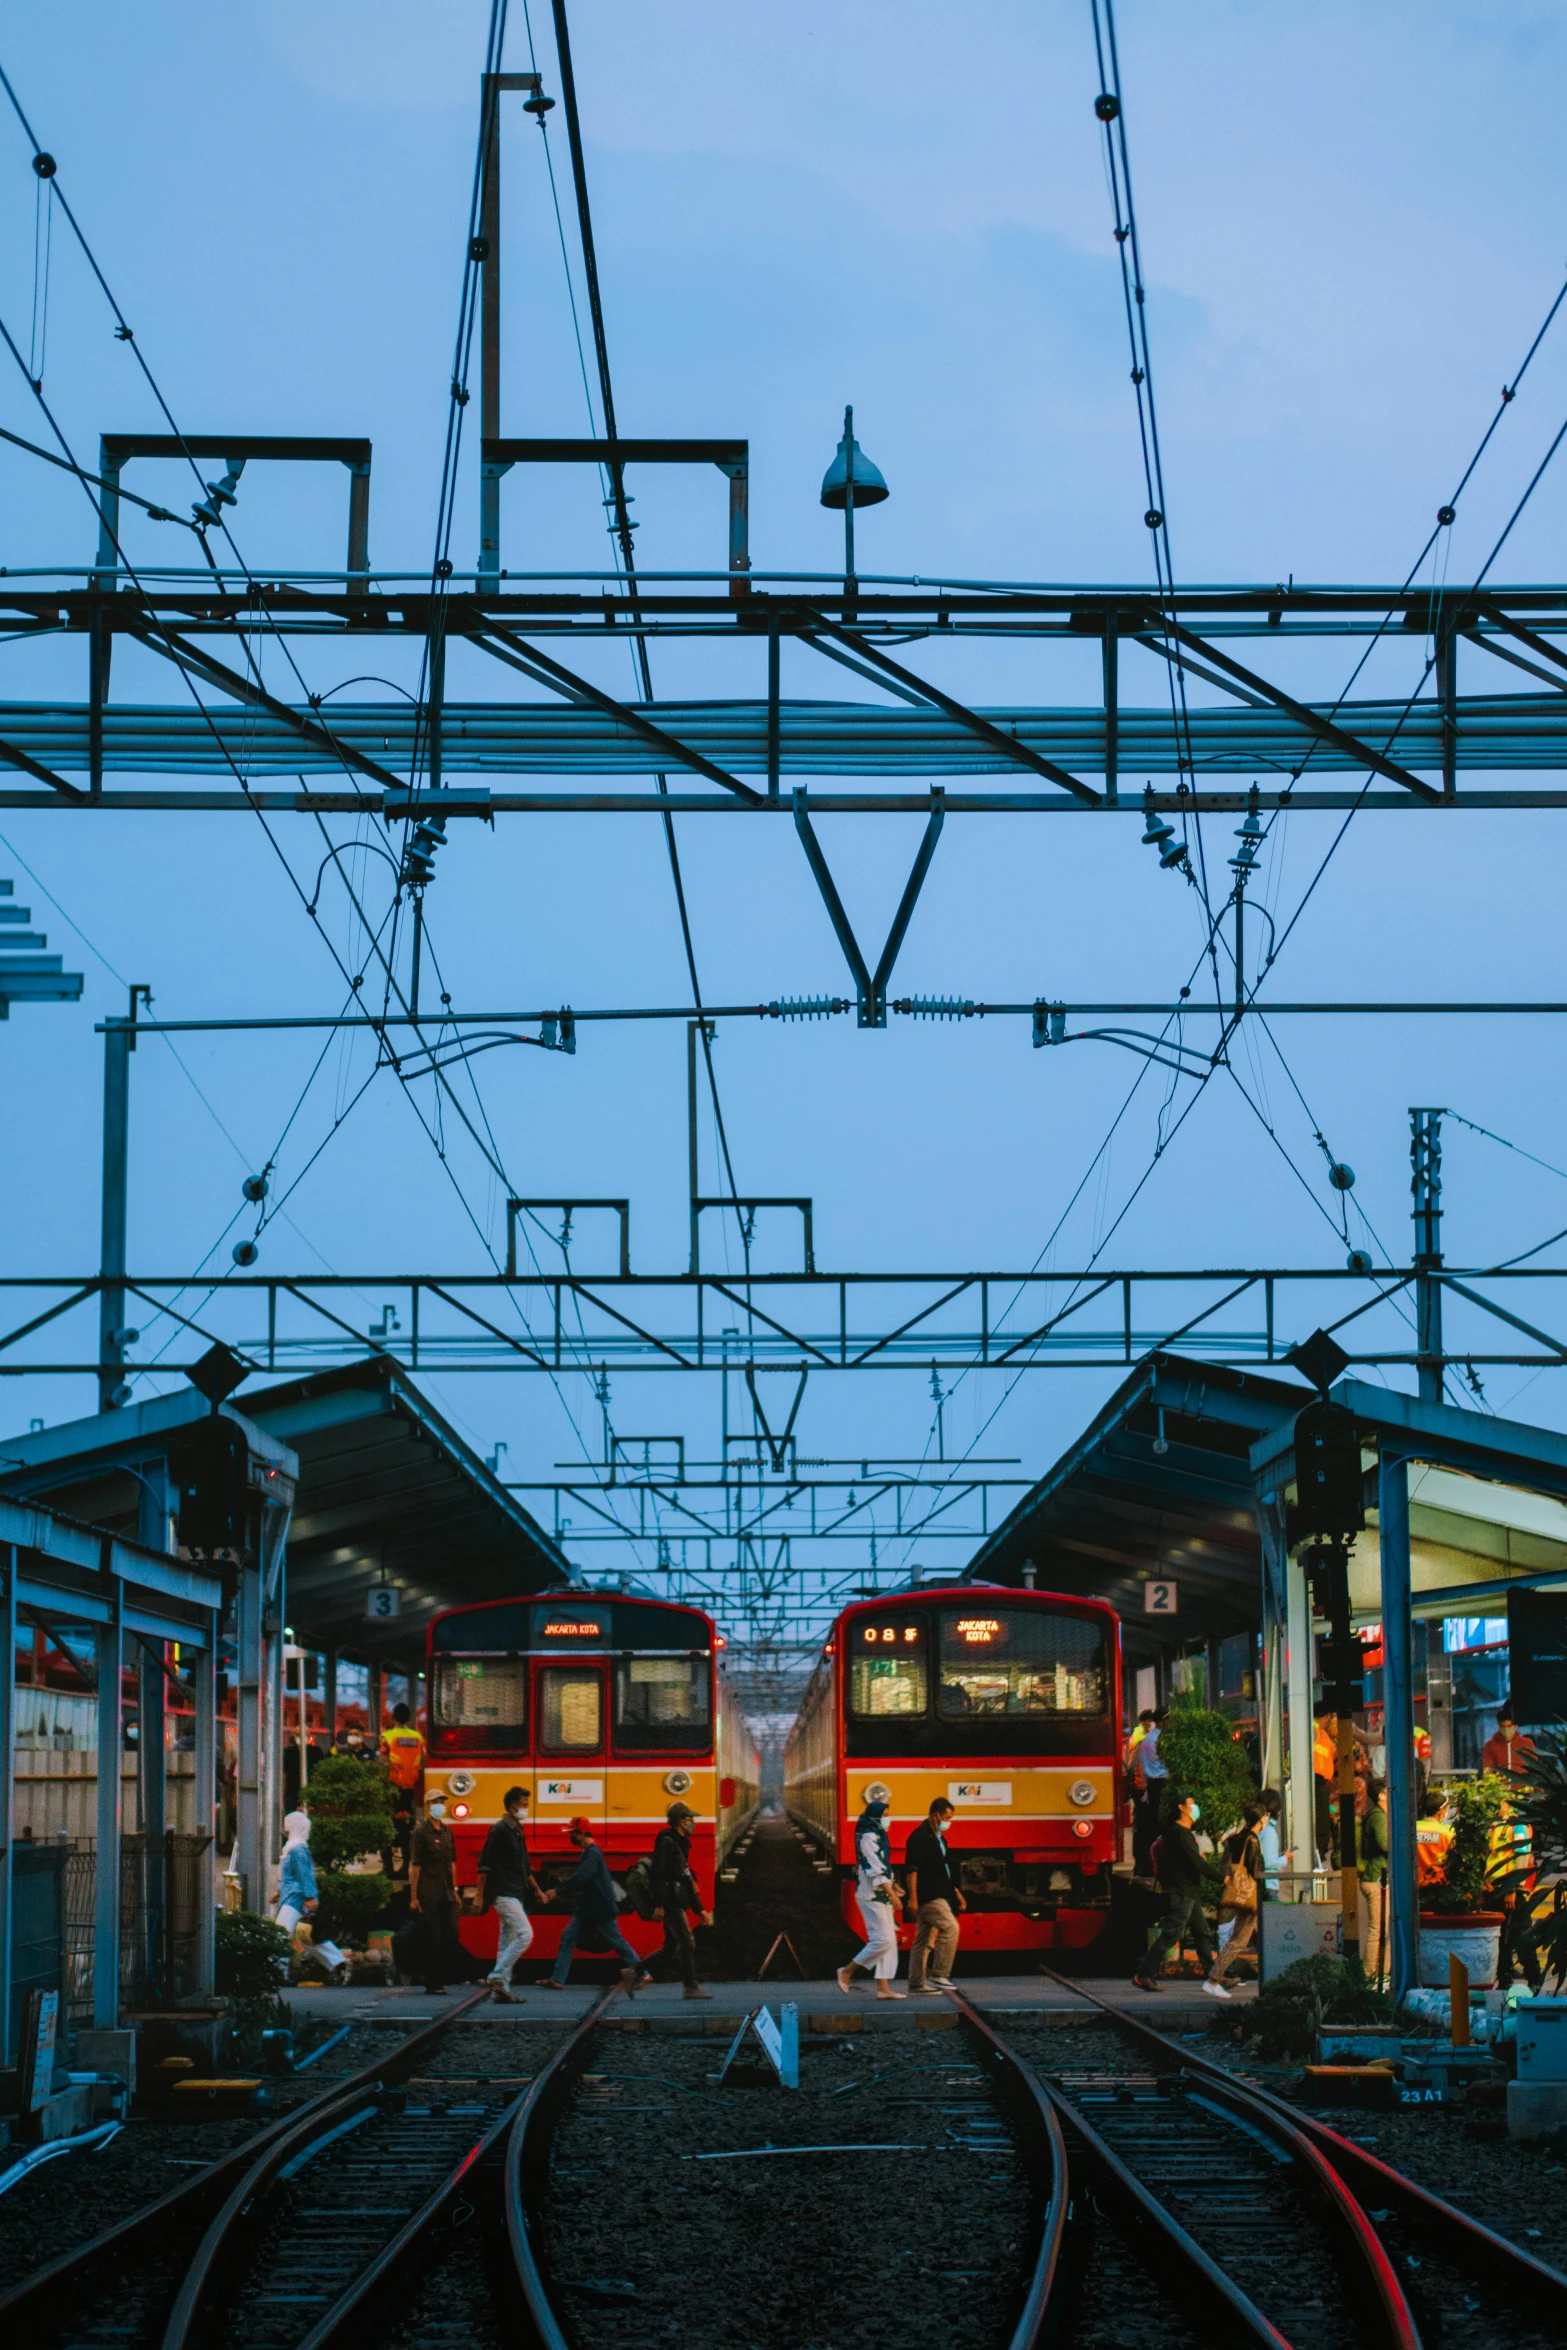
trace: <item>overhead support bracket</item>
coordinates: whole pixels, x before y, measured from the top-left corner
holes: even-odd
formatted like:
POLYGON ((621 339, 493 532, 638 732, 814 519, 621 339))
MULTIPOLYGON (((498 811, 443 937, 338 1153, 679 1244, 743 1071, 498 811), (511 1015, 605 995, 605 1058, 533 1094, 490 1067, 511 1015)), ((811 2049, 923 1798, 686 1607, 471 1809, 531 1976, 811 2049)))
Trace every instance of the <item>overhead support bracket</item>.
POLYGON ((746 1364, 745 1381, 768 1452, 774 1472, 782 1475, 787 1465, 797 1417, 809 1378, 809 1367, 803 1367, 798 1371, 795 1391, 787 1421, 779 1434, 775 1435, 761 1401, 756 1379, 755 1365, 746 1364))
MULTIPOLYGON (((853 631, 813 613, 801 633, 812 643, 819 637, 836 639, 887 680, 911 691, 1011 760, 1052 780, 1088 804, 1099 805, 1102 796, 1068 771, 1041 756, 1012 735, 905 668, 853 631)), ((827 647, 818 643, 817 650, 826 651, 827 647)))
POLYGON ((241 701, 263 709, 318 750, 379 783, 383 790, 405 795, 409 788, 405 780, 337 736, 324 726, 271 695, 252 680, 231 669, 171 629, 148 620, 127 630, 148 648, 241 701))
POLYGON ((887 1024, 887 992, 892 972, 932 860, 944 821, 944 793, 939 785, 931 790, 932 809, 923 836, 874 974, 868 968, 809 817, 805 791, 797 790, 793 795, 794 822, 856 987, 859 1026, 883 1029, 887 1024))
POLYGON ((70 783, 14 745, 0 739, 0 762, 18 769, 50 787, 67 799, 80 801, 88 797, 78 787, 70 783))
MULTIPOLYGON (((1500 630, 1533 651, 1559 671, 1567 671, 1567 655, 1541 635, 1508 615, 1499 604, 1486 599, 1480 606, 1483 617, 1500 630)), ((1456 625, 1465 626, 1467 622, 1461 621, 1456 625)))
POLYGON ((109 585, 120 563, 119 540, 120 478, 124 464, 132 458, 184 460, 222 458, 226 463, 260 461, 343 463, 350 473, 350 485, 345 584, 348 595, 361 598, 368 590, 368 535, 372 445, 368 438, 323 436, 192 435, 147 433, 113 433, 100 436, 100 469, 104 495, 99 502, 100 534, 97 562, 101 574, 98 585, 109 585))
MULTIPOLYGON (((747 440, 532 438, 483 438, 481 442, 482 481, 487 494, 515 464, 580 463, 605 467, 618 483, 623 467, 630 463, 714 465, 729 482, 728 566, 732 598, 749 593, 748 509, 749 449, 747 440)), ((493 595, 499 586, 499 523, 496 505, 493 544, 487 539, 480 588, 493 595)))
POLYGON ((1423 798, 1434 801, 1442 796, 1424 781, 1380 751, 1339 727, 1308 704, 1301 703, 1212 645, 1209 640, 1164 615, 1149 621, 1149 629, 1170 637, 1237 682, 1290 715, 1298 724, 1321 740, 1423 798))
POLYGON ((483 627, 467 624, 455 606, 448 629, 462 632, 488 652, 579 703, 595 707, 660 753, 660 765, 676 765, 700 773, 753 805, 765 806, 765 797, 698 752, 666 733, 635 708, 622 702, 554 660, 532 644, 491 623, 483 627))

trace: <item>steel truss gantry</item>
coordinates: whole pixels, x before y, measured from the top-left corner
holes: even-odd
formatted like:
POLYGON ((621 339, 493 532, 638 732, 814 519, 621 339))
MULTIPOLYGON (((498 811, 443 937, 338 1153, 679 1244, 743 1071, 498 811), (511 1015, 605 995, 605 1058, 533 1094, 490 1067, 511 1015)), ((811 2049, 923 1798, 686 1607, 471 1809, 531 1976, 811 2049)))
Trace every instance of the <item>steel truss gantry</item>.
MULTIPOLYGON (((343 573, 230 579, 197 572, 128 574, 116 565, 0 577, 0 625, 17 645, 59 634, 82 637, 88 657, 84 700, 0 702, 0 763, 21 772, 0 806, 409 813, 409 776, 426 764, 444 814, 795 812, 789 788, 822 776, 917 780, 921 790, 812 793, 811 812, 1046 813, 1129 808, 1121 777, 1186 774, 1185 809, 1234 810, 1255 781, 1264 806, 1344 808, 1362 795, 1316 784, 1317 775, 1375 775, 1374 807, 1567 805, 1567 795, 1541 788, 1463 792, 1461 771, 1536 773, 1567 766, 1567 587, 1450 591, 1260 586, 1182 590, 1178 621, 1137 588, 819 578, 755 573, 550 575, 430 584, 367 570, 369 443, 302 441, 297 453, 351 466, 355 565, 343 573), (1098 650, 1101 702, 972 706, 913 665, 914 652, 963 642, 1017 648, 1029 686, 1050 651, 1098 650), (636 702, 589 677, 605 648, 698 639, 741 664, 743 691, 716 699, 636 702), (1309 699, 1267 673, 1329 640, 1371 638, 1414 652, 1408 677, 1374 699, 1338 704, 1309 699), (439 644, 424 701, 337 702, 326 657, 367 637, 439 644), (1122 700, 1122 650, 1135 646, 1229 697, 1186 713, 1122 700), (115 644, 136 644, 183 672, 195 691, 159 706, 110 699, 115 644), (802 700, 783 696, 779 652, 790 644, 880 689, 884 700, 802 700), (446 654, 464 643, 536 688, 530 699, 446 700, 446 654), (1459 693, 1460 642, 1496 676, 1523 670, 1537 690, 1459 693), (260 682, 284 642, 321 677, 306 700, 260 682), (657 767, 686 788, 583 791, 582 779, 648 776, 657 767), (1011 776, 1011 788, 932 795, 932 784, 970 776, 1011 776), (563 778, 561 789, 510 791, 474 784, 485 775, 563 778), (168 780, 109 788, 119 775, 168 780)), ((630 453, 690 451, 696 459, 744 468, 745 443, 623 443, 630 453)), ((497 443, 497 448, 602 454, 608 443, 497 443)), ((110 466, 129 436, 105 436, 110 466)))

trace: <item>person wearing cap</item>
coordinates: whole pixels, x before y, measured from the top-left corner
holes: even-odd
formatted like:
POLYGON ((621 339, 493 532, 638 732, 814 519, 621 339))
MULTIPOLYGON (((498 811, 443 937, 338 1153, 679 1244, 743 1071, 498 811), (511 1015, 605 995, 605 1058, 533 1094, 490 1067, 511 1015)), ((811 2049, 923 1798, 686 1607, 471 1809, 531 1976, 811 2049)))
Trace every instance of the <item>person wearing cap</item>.
POLYGON ((629 1997, 653 1979, 618 1926, 615 1888, 601 1849, 594 1838, 592 1820, 578 1814, 569 1821, 568 1837, 580 1856, 576 1870, 545 1897, 549 1905, 558 1903, 573 1911, 564 1929, 553 1972, 541 1980, 540 1988, 565 1989, 572 1955, 580 1936, 596 1943, 606 1943, 624 1959, 620 1980, 629 1997))
POLYGON ((701 1925, 712 1925, 712 1916, 703 1906, 691 1866, 691 1847, 696 1815, 688 1804, 679 1800, 668 1808, 666 1828, 658 1835, 651 1860, 650 1877, 654 1919, 663 1922, 664 1940, 661 1955, 680 1969, 686 2000, 707 2000, 713 1995, 699 1985, 690 1913, 695 1912, 701 1925))
POLYGON ((444 1790, 432 1790, 425 1806, 425 1817, 413 1831, 410 1846, 410 1913, 420 1916, 424 1931, 421 1938, 426 1991, 436 1996, 445 1993, 447 1975, 466 1971, 458 1936, 460 1904, 455 1875, 457 1858, 454 1834, 446 1822, 447 1798, 444 1790))

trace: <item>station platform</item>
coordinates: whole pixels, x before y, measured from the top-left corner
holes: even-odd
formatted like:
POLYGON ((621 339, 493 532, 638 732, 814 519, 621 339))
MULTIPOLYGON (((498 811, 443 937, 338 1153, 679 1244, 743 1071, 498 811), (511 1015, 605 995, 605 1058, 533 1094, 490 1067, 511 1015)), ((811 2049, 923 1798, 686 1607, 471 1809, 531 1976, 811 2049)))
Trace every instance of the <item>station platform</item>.
MULTIPOLYGON (((678 1983, 659 1983, 615 2002, 608 2015, 619 2026, 641 2023, 653 2029, 728 2030, 751 2008, 793 2000, 799 2008, 803 2030, 823 2033, 942 2027, 957 2017, 951 2002, 943 1997, 910 1996, 900 2001, 879 2001, 871 1990, 842 1994, 835 1980, 805 1981, 766 1980, 704 1983, 711 2000, 687 2002, 678 1983)), ((337 2027, 348 2022, 417 2027, 459 2004, 468 1990, 434 1996, 417 1989, 294 1988, 285 1995, 297 2025, 337 2027)), ((1097 2009, 1062 1984, 1035 1975, 960 1977, 958 1991, 977 2009, 1000 2020, 1092 2028, 1103 2020, 1097 2009)), ((1123 1978, 1084 1978, 1084 1987, 1125 2013, 1164 2031, 1205 2030, 1217 2017, 1256 1998, 1255 1983, 1236 1983, 1229 2003, 1205 1995, 1196 1980, 1172 1979, 1162 1993, 1147 1993, 1123 1978)), ((498 2004, 488 1998, 471 2009, 466 2020, 546 2027, 575 2025, 607 1987, 583 1978, 556 1992, 524 1982, 513 2005, 498 2004)))

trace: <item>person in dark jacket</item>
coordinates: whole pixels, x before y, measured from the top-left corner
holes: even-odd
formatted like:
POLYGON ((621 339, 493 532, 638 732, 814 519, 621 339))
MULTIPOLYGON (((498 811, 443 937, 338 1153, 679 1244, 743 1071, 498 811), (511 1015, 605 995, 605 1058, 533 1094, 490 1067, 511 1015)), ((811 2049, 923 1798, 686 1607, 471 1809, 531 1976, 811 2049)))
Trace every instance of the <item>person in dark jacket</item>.
POLYGON ((533 1935, 526 1907, 528 1897, 539 1897, 524 1833, 529 1796, 527 1788, 516 1785, 505 1792, 502 1817, 491 1827, 480 1856, 477 1874, 477 1904, 480 1915, 493 1907, 499 1920, 500 1934, 496 1960, 489 1978, 493 2000, 502 2003, 519 2003, 511 1987, 513 1965, 531 1946, 533 1935))
POLYGON ((413 1829, 409 1854, 409 1908, 422 1922, 423 1932, 419 1939, 427 1993, 443 1994, 448 1978, 462 1979, 468 1971, 457 1933, 461 1907, 455 1875, 457 1857, 454 1834, 446 1822, 447 1796, 437 1789, 428 1798, 425 1818, 413 1829))
POLYGON ((564 1905, 573 1912, 564 1930, 553 1972, 544 1978, 540 1987, 565 1989, 573 1951, 581 1935, 596 1943, 605 1942, 623 1958, 621 1983, 629 1995, 653 1980, 617 1924, 615 1890, 604 1856, 593 1835, 591 1819, 579 1814, 569 1823, 569 1839, 581 1857, 571 1876, 545 1896, 548 1903, 564 1905))
POLYGON ((665 1926, 662 1956, 671 1959, 680 1971, 687 2000, 707 2000, 713 1995, 699 1985, 690 1913, 695 1912, 701 1924, 710 1926, 713 1918, 704 1908, 691 1866, 690 1851, 696 1816, 689 1805, 678 1801, 667 1809, 667 1824, 656 1840, 650 1866, 651 1914, 665 1926))
POLYGON ((1148 1991, 1161 1991, 1160 1972, 1168 1956, 1189 1938, 1195 1947, 1206 1979, 1216 1962, 1216 1947, 1202 1903, 1202 1856, 1193 1831, 1201 1810, 1196 1798, 1187 1793, 1178 1800, 1161 1834, 1157 1863, 1159 1882, 1164 1894, 1164 1907, 1157 1938, 1132 1979, 1137 1986, 1148 1991))
POLYGON ((966 1907, 944 1839, 955 1811, 950 1801, 940 1796, 930 1804, 926 1820, 909 1837, 905 1853, 906 1903, 913 1911, 917 1925, 909 1960, 909 1995, 937 1994, 953 1986, 952 1973, 959 1942, 957 1912, 966 1907), (934 1945, 935 1969, 927 1981, 927 1970, 934 1945))

